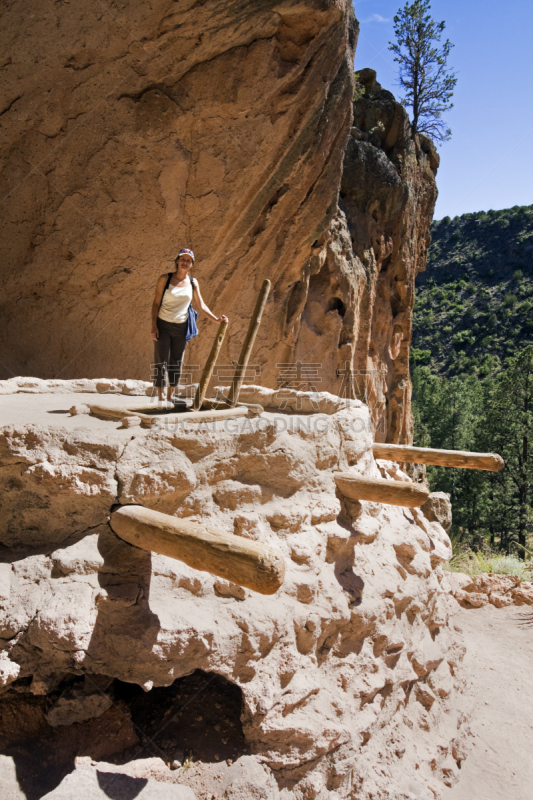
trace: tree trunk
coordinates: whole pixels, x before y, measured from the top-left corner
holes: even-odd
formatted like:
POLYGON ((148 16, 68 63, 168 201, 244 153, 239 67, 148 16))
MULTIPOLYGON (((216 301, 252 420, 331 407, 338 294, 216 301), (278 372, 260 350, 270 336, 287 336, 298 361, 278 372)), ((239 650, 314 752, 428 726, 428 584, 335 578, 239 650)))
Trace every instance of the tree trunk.
POLYGON ((518 538, 518 542, 520 546, 519 553, 520 558, 525 559, 526 553, 524 549, 526 546, 526 535, 527 513, 527 483, 521 482, 519 489, 519 515, 518 538))

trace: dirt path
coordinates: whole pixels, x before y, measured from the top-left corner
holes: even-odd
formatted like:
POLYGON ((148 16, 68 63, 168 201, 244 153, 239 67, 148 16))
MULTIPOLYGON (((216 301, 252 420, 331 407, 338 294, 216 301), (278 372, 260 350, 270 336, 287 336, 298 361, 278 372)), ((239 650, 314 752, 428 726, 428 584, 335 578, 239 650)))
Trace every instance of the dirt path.
POLYGON ((502 609, 487 606, 481 609, 459 610, 454 620, 463 630, 467 644, 466 665, 470 680, 467 696, 461 702, 462 708, 473 708, 470 725, 473 735, 471 751, 463 763, 458 784, 444 793, 445 800, 530 800, 533 796, 533 626, 524 626, 525 616, 533 616, 533 609, 525 607, 510 607, 502 609))

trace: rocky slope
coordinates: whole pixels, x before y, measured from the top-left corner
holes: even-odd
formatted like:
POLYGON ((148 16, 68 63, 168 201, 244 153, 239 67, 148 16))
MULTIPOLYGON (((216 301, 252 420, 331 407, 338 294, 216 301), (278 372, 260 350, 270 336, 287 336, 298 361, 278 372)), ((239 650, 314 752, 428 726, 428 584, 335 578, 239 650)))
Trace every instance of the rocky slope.
POLYGON ((518 348, 533 343, 533 206, 516 206, 510 209, 466 214, 453 219, 445 218, 431 225, 432 244, 428 252, 428 271, 419 279, 413 324, 413 363, 431 366, 432 373, 447 376, 476 373, 482 378, 498 370, 507 357, 515 355, 518 348))
POLYGON ((529 581, 522 581, 518 575, 490 574, 484 574, 472 577, 464 573, 449 573, 446 577, 450 585, 452 593, 459 604, 465 608, 479 608, 485 605, 490 604, 498 608, 510 606, 533 605, 533 584, 529 581))
MULTIPOLYGON (((1 650, 3 745, 21 776, 37 747, 52 739, 70 760, 56 781, 74 769, 74 757, 106 758, 132 747, 142 732, 151 744, 147 716, 142 726, 124 687, 133 683, 155 693, 199 669, 207 677, 220 676, 242 694, 241 725, 248 752, 220 771, 227 800, 256 796, 288 800, 356 798, 438 798, 442 781, 452 785, 462 756, 462 716, 450 710, 451 693, 462 690, 462 643, 449 618, 450 601, 439 564, 450 556, 450 542, 443 528, 420 510, 345 500, 335 489, 334 471, 343 468, 396 481, 409 480, 393 463, 373 461, 371 424, 366 406, 329 395, 288 392, 289 406, 282 411, 276 393, 257 386, 254 397, 268 409, 261 418, 236 420, 215 432, 204 424, 190 424, 186 433, 178 428, 127 429, 82 414, 66 418, 59 413, 80 398, 78 381, 72 394, 59 393, 48 425, 9 423, 1 432, 2 481, 1 650), (266 597, 192 569, 179 562, 129 546, 113 534, 107 522, 113 504, 137 503, 269 544, 283 554, 287 569, 285 582, 276 595, 266 597)), ((156 779, 192 785, 199 799, 213 796, 206 788, 216 765, 199 760, 191 772, 183 768, 172 776, 163 762, 155 769, 156 779)), ((159 730, 167 719, 154 699, 150 724, 159 730)), ((132 386, 102 385, 100 391, 133 390, 132 386)), ((102 769, 85 777, 103 787, 102 769)), ((78 783, 69 775, 61 796, 78 783)), ((13 403, 18 394, 2 397, 2 404, 13 403)))

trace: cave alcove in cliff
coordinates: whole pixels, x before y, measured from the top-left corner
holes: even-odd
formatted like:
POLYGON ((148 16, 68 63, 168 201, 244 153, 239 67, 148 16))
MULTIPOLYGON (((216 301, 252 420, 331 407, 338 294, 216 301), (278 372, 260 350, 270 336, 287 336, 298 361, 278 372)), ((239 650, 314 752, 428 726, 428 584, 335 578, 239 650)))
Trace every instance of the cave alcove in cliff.
MULTIPOLYGON (((66 775, 77 769, 76 759, 85 758, 121 765, 140 759, 159 758, 169 765, 178 760, 186 765, 194 762, 215 763, 225 761, 229 763, 248 753, 241 721, 243 698, 239 687, 217 674, 197 670, 191 674, 178 679, 168 687, 158 687, 147 692, 137 685, 94 675, 82 676, 66 675, 48 695, 35 695, 30 692, 31 677, 23 679, 0 698, 0 753, 13 759, 19 786, 27 800, 38 800, 58 786, 66 775), (60 699, 81 691, 97 693, 101 685, 101 697, 112 697, 112 704, 99 716, 68 725, 49 725, 50 714, 60 699)), ((131 778, 135 797, 146 781, 131 778)), ((112 782, 116 775, 101 772, 103 782, 112 782)), ((120 774, 121 788, 126 776, 120 774)))
POLYGON ((144 748, 137 756, 130 752, 126 753, 127 759, 156 756, 172 762, 177 753, 186 760, 208 762, 235 760, 247 752, 241 720, 243 705, 242 691, 239 687, 217 674, 197 670, 191 674, 178 679, 168 687, 157 687, 147 692, 137 685, 115 680, 114 685, 115 697, 127 705, 131 714, 132 723, 141 736, 144 748))

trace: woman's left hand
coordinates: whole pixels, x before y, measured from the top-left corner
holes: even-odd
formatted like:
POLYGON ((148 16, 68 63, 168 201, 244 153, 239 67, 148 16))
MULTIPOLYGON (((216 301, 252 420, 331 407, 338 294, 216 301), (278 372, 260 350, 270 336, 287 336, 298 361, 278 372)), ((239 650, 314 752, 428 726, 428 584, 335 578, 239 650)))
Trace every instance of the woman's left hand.
POLYGON ((229 320, 228 320, 227 316, 223 315, 221 315, 218 319, 217 321, 220 322, 224 322, 228 323, 229 320))

